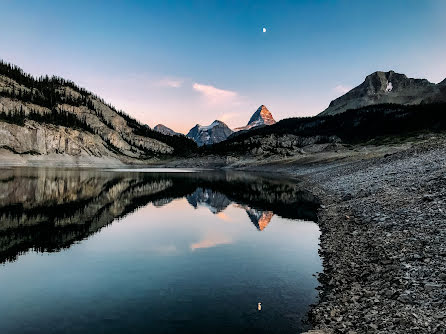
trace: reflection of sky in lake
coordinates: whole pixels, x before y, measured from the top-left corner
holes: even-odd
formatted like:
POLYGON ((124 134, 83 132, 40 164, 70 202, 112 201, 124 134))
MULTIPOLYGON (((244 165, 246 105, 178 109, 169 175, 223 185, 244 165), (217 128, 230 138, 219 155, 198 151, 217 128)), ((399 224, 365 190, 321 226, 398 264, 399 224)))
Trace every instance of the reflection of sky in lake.
POLYGON ((287 220, 276 216, 272 218, 266 229, 268 233, 263 234, 255 228, 249 219, 245 211, 235 205, 231 205, 222 212, 214 214, 205 206, 199 206, 194 210, 185 199, 178 199, 161 208, 157 208, 150 204, 131 215, 131 219, 124 218, 121 222, 114 224, 112 228, 107 228, 101 233, 101 237, 107 236, 103 243, 94 243, 95 247, 115 249, 117 245, 123 245, 127 243, 140 241, 141 252, 158 252, 166 254, 185 253, 198 248, 208 248, 221 245, 234 244, 267 242, 271 245, 279 246, 288 233, 296 233, 297 238, 296 242, 305 250, 312 252, 319 235, 319 231, 316 224, 309 222, 287 220), (147 233, 135 233, 135 229, 142 230, 147 233), (127 225, 131 223, 132 229, 127 225))
POLYGON ((195 208, 183 197, 162 206, 149 204, 103 228, 99 232, 56 253, 43 253, 29 252, 18 257, 17 261, 0 266, 0 295, 1 333, 102 333, 171 333, 184 332, 205 333, 268 333, 272 332, 295 333, 302 329, 301 319, 305 316, 309 305, 315 301, 317 280, 311 275, 321 270, 321 263, 317 253, 319 230, 315 223, 286 219, 274 214, 262 232, 253 224, 244 206, 233 203, 218 213, 203 202, 195 208), (262 302, 262 311, 257 310, 258 302, 262 302))

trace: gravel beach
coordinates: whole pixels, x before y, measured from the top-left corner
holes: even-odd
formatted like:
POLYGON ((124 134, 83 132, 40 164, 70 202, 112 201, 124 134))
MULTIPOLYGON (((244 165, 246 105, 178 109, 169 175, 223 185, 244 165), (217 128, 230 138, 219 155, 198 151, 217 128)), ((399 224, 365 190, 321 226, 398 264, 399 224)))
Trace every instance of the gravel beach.
POLYGON ((310 319, 314 327, 324 333, 446 333, 446 152, 446 139, 434 137, 393 154, 341 164, 315 166, 311 168, 286 168, 287 172, 304 178, 304 186, 311 188, 323 203, 318 213, 321 236, 320 252, 324 262, 324 272, 319 274, 320 288, 320 300, 310 311, 310 319))

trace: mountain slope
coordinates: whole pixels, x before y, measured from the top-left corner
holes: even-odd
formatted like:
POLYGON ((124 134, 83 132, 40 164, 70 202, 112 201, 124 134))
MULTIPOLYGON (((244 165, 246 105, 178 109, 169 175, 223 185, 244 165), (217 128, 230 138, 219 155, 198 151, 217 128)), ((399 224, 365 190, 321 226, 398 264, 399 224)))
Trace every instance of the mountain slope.
POLYGON ((342 96, 334 100, 330 103, 329 107, 319 114, 321 116, 333 115, 341 113, 351 109, 355 109, 371 105, 386 104, 414 105, 424 103, 431 103, 446 102, 446 90, 442 87, 446 84, 446 80, 439 84, 430 83, 427 79, 417 79, 409 78, 403 74, 395 73, 394 71, 384 72, 377 71, 367 76, 362 84, 354 88, 342 96))
POLYGON ((183 135, 179 133, 162 124, 159 124, 154 127, 154 131, 158 132, 162 134, 171 136, 180 135, 182 136, 183 135))
POLYGON ((140 123, 126 114, 117 110, 97 96, 77 86, 72 82, 56 77, 41 77, 37 79, 25 73, 19 68, 6 63, 0 62, 0 147, 16 154, 25 154, 46 155, 50 154, 79 157, 111 158, 127 162, 135 160, 156 158, 162 156, 180 154, 187 151, 194 150, 195 144, 185 137, 172 137, 161 134, 140 123))
POLYGON ((276 123, 272 115, 266 107, 267 106, 261 105, 252 116, 246 126, 237 128, 234 130, 238 131, 243 130, 247 130, 260 126, 267 125, 271 125, 276 123))
POLYGON ((195 126, 188 132, 187 137, 191 138, 196 142, 198 146, 211 145, 226 140, 233 132, 225 123, 218 120, 215 120, 211 125, 207 126, 202 126, 198 124, 195 126))

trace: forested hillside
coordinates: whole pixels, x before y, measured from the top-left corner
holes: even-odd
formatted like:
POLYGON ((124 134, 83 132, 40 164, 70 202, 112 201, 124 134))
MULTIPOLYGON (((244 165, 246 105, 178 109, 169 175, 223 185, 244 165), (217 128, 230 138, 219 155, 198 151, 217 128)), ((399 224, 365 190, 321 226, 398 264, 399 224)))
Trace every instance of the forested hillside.
POLYGON ((0 124, 6 135, 2 135, 0 139, 0 147, 5 148, 17 153, 32 152, 39 154, 61 153, 72 155, 87 155, 100 156, 107 155, 135 159, 146 159, 176 155, 185 155, 195 150, 196 144, 184 136, 168 136, 155 131, 107 103, 103 99, 67 80, 57 77, 41 77, 37 78, 25 73, 19 67, 0 61, 0 124), (94 145, 85 145, 86 141, 94 145))

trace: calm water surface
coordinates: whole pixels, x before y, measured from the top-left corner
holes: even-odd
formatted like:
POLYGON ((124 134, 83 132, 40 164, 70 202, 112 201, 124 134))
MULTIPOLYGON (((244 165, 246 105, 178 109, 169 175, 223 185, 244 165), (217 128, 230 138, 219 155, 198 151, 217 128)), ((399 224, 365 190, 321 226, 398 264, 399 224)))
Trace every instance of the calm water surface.
POLYGON ((243 173, 179 171, 175 173, 138 170, 79 170, 10 168, 0 170, 0 333, 298 333, 306 327, 302 322, 310 304, 317 300, 317 281, 313 275, 322 269, 318 251, 319 229, 314 222, 316 205, 312 194, 297 190, 293 181, 243 173))

